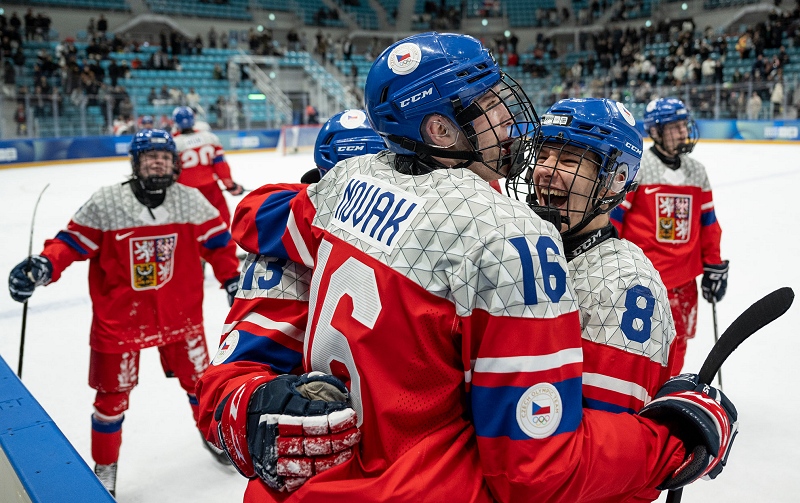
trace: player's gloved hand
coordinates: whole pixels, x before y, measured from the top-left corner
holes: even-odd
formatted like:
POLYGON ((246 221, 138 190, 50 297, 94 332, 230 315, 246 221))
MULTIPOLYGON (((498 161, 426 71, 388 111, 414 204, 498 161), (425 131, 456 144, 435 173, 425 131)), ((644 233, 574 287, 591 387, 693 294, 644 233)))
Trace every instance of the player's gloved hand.
POLYGON ((9 277, 9 291, 12 298, 18 302, 24 302, 32 295, 36 287, 46 285, 50 283, 52 276, 53 267, 51 262, 46 257, 39 255, 33 255, 15 266, 11 271, 9 277))
POLYGON ((722 264, 714 265, 708 264, 704 265, 704 274, 701 282, 702 294, 705 300, 712 303, 712 299, 717 302, 721 301, 726 292, 729 266, 729 261, 725 260, 722 264))
POLYGON ((672 434, 682 439, 686 445, 687 457, 682 465, 666 480, 657 488, 661 491, 680 488, 702 477, 713 479, 723 470, 738 429, 738 416, 734 404, 719 390, 706 384, 698 384, 698 376, 694 374, 682 374, 668 380, 661 388, 654 399, 639 412, 641 416, 650 418, 669 427, 672 434))
POLYGON ((232 306, 238 289, 238 283, 241 276, 237 276, 229 279, 224 282, 223 287, 226 291, 229 304, 229 306, 232 306))
POLYGON ((343 383, 334 376, 317 372, 301 375, 283 375, 263 384, 245 383, 222 404, 215 415, 219 417, 218 431, 221 445, 242 474, 251 478, 259 476, 270 488, 281 491, 293 491, 302 485, 309 477, 347 461, 352 457, 354 447, 362 437, 357 427, 357 415, 349 404, 349 393, 343 383), (250 393, 246 416, 239 407, 253 384, 259 385, 250 393))
POLYGON ((233 195, 236 196, 243 194, 244 190, 242 186, 237 184, 231 180, 226 180, 223 182, 225 186, 227 191, 233 195))

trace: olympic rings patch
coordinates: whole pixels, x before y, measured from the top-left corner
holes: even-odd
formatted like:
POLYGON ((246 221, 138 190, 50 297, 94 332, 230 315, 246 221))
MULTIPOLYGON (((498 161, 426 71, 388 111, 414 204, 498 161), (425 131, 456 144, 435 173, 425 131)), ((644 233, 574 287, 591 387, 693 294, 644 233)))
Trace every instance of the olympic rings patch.
POLYGON ((553 434, 559 426, 563 413, 562 401, 558 391, 551 383, 539 383, 527 389, 520 398, 517 404, 516 415, 517 423, 524 433, 532 438, 538 439, 545 438, 553 434))

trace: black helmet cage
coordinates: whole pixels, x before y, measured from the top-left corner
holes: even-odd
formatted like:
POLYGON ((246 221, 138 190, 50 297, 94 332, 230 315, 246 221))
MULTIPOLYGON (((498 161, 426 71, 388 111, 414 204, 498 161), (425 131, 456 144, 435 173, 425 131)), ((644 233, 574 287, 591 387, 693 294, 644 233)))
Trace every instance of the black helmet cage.
POLYGON ((451 148, 457 144, 446 147, 411 142, 400 138, 393 138, 404 147, 426 156, 464 160, 452 168, 465 168, 472 162, 476 162, 505 177, 510 178, 520 173, 533 159, 534 141, 539 129, 540 121, 532 103, 520 85, 511 76, 501 73, 500 81, 465 108, 458 96, 451 99, 457 124, 469 144, 470 150, 455 150, 451 148), (507 113, 503 122, 493 122, 490 112, 498 107, 504 107, 507 113), (482 147, 479 142, 479 136, 492 134, 496 141, 482 147), (475 126, 475 120, 482 116, 486 117, 486 126, 478 130, 475 126), (507 134, 503 140, 498 134, 499 126, 505 126, 507 134))
POLYGON ((659 146, 662 150, 666 150, 663 143, 663 130, 667 125, 684 120, 688 123, 686 124, 687 132, 687 140, 678 144, 677 143, 675 155, 687 154, 692 152, 699 140, 699 130, 695 121, 691 116, 677 121, 672 121, 664 123, 658 123, 654 126, 658 133, 658 138, 654 137, 652 138, 655 144, 659 146))
POLYGON ((534 162, 520 175, 509 179, 506 184, 507 192, 519 200, 523 199, 540 217, 553 223, 558 231, 565 237, 578 234, 597 216, 608 212, 622 202, 628 192, 636 189, 638 182, 633 182, 628 188, 609 193, 617 175, 628 168, 625 163, 618 163, 619 151, 615 149, 609 154, 604 154, 578 142, 566 140, 560 132, 557 136, 546 136, 539 135, 535 142, 534 153, 534 162), (550 158, 542 158, 541 153, 545 145, 558 151, 555 166, 545 166, 544 162, 550 158), (538 185, 533 174, 537 166, 551 171, 550 176, 542 177, 542 183, 538 185), (586 193, 573 192, 578 180, 586 180, 592 188, 586 193), (567 188, 553 186, 554 179, 562 180, 572 178, 567 188), (560 167, 566 147, 570 160, 563 163, 568 167, 571 163, 575 168, 568 170, 560 167), (594 167, 589 174, 579 168, 587 165, 594 167), (572 160, 574 156, 578 156, 578 167, 572 160), (556 177, 556 172, 565 173, 565 177, 556 177), (561 224, 566 224, 567 230, 561 232, 561 224), (558 207, 566 204, 562 210, 558 207), (600 175, 605 171, 607 176, 600 175), (560 193, 566 188, 565 194, 560 193))
POLYGON ((143 177, 140 171, 140 167, 143 154, 155 151, 164 151, 163 149, 151 148, 140 150, 136 158, 132 160, 133 179, 139 181, 143 188, 149 191, 159 191, 167 188, 176 182, 181 172, 180 157, 177 152, 166 151, 172 153, 173 160, 172 162, 173 168, 171 174, 164 175, 143 177))

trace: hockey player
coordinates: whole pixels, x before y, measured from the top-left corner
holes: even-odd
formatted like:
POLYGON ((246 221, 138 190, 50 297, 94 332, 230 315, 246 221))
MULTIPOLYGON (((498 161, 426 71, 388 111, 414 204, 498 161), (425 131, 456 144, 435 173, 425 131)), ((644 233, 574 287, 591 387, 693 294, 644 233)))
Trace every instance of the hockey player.
POLYGON ((231 220, 229 208, 219 185, 220 181, 231 195, 241 195, 245 189, 232 180, 230 168, 224 156, 224 151, 217 136, 209 131, 195 128, 195 120, 194 113, 190 107, 180 106, 173 110, 174 137, 179 154, 182 168, 178 183, 197 188, 212 204, 219 212, 226 224, 230 225, 231 220))
POLYGON ((305 173, 301 179, 301 183, 316 183, 335 165, 340 161, 358 155, 377 153, 387 148, 382 138, 372 129, 363 110, 353 109, 338 113, 331 117, 321 129, 316 139, 314 149, 314 159, 317 167, 305 173))
POLYGON ((674 98, 662 98, 650 102, 645 109, 644 126, 655 144, 643 154, 638 190, 628 193, 625 201, 612 212, 611 217, 622 238, 632 241, 641 248, 660 273, 668 292, 676 330, 676 338, 671 348, 670 367, 672 376, 680 373, 683 366, 688 340, 695 336, 698 298, 696 277, 703 273, 702 284, 703 297, 709 302, 718 302, 725 296, 728 274, 728 260, 722 260, 720 250, 721 229, 716 216, 711 188, 704 166, 688 154, 692 151, 698 140, 697 128, 683 102, 674 98))
POLYGON ((658 486, 679 487, 705 474, 717 475, 737 427, 735 410, 727 400, 710 400, 691 377, 675 384, 647 406, 659 421, 636 415, 581 409, 582 350, 577 306, 558 232, 525 205, 493 191, 487 181, 516 174, 530 163, 539 120, 520 86, 502 72, 481 43, 466 35, 424 33, 394 43, 375 60, 366 82, 366 110, 372 127, 386 140, 389 151, 346 159, 314 185, 266 185, 247 196, 238 207, 232 230, 239 244, 259 259, 248 262, 217 355, 197 386, 202 425, 208 437, 225 450, 241 473, 251 479, 244 501, 526 501, 620 501, 658 486), (684 463, 691 451, 695 463, 684 463))
MULTIPOLYGON (((583 340, 583 393, 585 407, 614 412, 635 413, 650 402, 670 376, 668 366, 669 348, 675 334, 667 293, 658 273, 640 249, 629 241, 621 240, 609 219, 608 212, 623 200, 627 192, 634 189, 642 153, 642 137, 630 112, 620 103, 606 99, 561 99, 542 116, 541 136, 535 151, 536 163, 532 170, 513 180, 511 185, 520 199, 529 200, 534 211, 550 220, 560 228, 569 271, 578 300, 583 340)), ((656 499, 659 493, 655 491, 647 499, 656 499)))
POLYGON ((90 339, 89 385, 96 390, 91 438, 95 472, 109 491, 114 494, 124 415, 128 407, 130 391, 138 384, 139 353, 143 348, 158 347, 163 368, 167 377, 176 377, 188 396, 194 418, 198 418, 195 384, 209 363, 202 318, 203 278, 199 272, 201 258, 212 265, 217 278, 226 290, 231 304, 237 287, 239 272, 234 243, 218 212, 197 190, 174 183, 179 175, 180 167, 173 138, 164 130, 142 130, 135 135, 130 148, 133 176, 128 182, 99 189, 75 214, 65 230, 46 242, 42 252, 23 261, 10 272, 9 289, 13 299, 22 302, 31 296, 35 288, 58 280, 65 269, 75 261, 89 260, 89 284, 93 315, 90 339))

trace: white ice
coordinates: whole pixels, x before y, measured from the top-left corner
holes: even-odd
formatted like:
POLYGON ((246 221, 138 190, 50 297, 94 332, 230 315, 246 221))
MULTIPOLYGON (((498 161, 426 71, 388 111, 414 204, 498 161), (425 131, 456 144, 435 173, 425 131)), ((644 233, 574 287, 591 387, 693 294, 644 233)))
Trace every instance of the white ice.
MULTIPOLYGON (((713 186, 718 217, 723 229, 722 256, 732 261, 728 294, 717 307, 720 334, 747 306, 778 287, 790 286, 800 291, 800 241, 793 223, 799 214, 796 199, 800 185, 800 145, 719 143, 701 142, 694 155, 706 165, 713 186)), ((716 481, 695 483, 684 491, 684 502, 796 502, 800 497, 800 478, 796 474, 800 449, 800 378, 796 368, 800 345, 795 339, 800 320, 800 306, 794 306, 787 314, 746 341, 723 366, 724 386, 740 412, 740 434, 734 445, 729 465, 716 481)), ((130 407, 126 415, 117 486, 118 501, 126 503, 164 501, 241 502, 246 480, 232 469, 221 466, 203 449, 185 395, 175 380, 164 378, 155 349, 142 351, 139 386, 132 392, 130 407)), ((94 393, 87 384, 91 308, 87 285, 87 262, 73 264, 57 283, 38 289, 29 303, 23 380, 90 466, 90 418, 94 393)), ((47 182, 51 183, 41 200, 36 219, 33 252, 40 252, 44 239, 52 237, 99 186, 123 181, 131 168, 126 160, 0 170, 0 206, 6 215, 0 236, 5 244, 0 250, 0 274, 4 274, 27 255, 32 212, 37 196, 47 182)), ((235 181, 248 188, 279 181, 293 182, 314 165, 311 155, 282 157, 274 153, 228 154, 235 181)), ((0 354, 14 370, 18 359, 22 306, 3 293, 0 297, 0 354)), ((224 293, 208 271, 205 286, 205 328, 212 355, 228 308, 224 293)), ((701 299, 697 338, 690 342, 685 370, 697 371, 713 343, 711 307, 701 299)), ((232 209, 238 198, 228 197, 232 209)))

